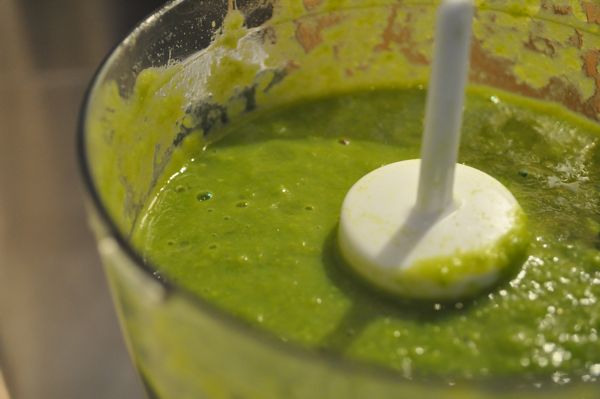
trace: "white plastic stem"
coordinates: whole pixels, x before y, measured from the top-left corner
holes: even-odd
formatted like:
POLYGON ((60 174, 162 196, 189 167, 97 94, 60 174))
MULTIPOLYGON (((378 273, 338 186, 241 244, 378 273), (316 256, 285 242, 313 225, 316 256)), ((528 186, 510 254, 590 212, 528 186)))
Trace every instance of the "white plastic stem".
POLYGON ((434 45, 433 63, 427 99, 425 125, 421 153, 421 161, 416 208, 428 214, 437 214, 448 208, 453 201, 454 177, 459 148, 465 90, 469 66, 469 54, 473 13, 473 0, 444 0, 438 9, 434 45))
POLYGON ((425 127, 423 137, 421 160, 405 160, 383 166, 367 174, 354 184, 347 194, 342 205, 338 234, 339 249, 348 266, 379 288, 407 298, 453 300, 477 294, 490 287, 515 263, 522 261, 527 245, 523 211, 510 191, 494 178, 479 170, 457 163, 467 76, 473 12, 472 0, 443 0, 437 15, 434 56, 427 102, 425 127))

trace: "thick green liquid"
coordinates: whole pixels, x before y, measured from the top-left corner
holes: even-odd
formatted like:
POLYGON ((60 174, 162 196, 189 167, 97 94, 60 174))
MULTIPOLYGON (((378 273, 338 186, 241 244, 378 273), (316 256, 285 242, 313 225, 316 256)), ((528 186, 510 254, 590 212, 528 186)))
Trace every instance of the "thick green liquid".
POLYGON ((419 156, 425 94, 417 89, 362 92, 331 97, 260 113, 225 128, 222 138, 204 149, 191 150, 187 162, 170 165, 171 175, 164 186, 158 187, 135 228, 133 239, 149 261, 158 266, 161 275, 220 307, 288 341, 389 367, 407 376, 439 375, 471 379, 505 376, 552 378, 557 383, 600 378, 600 303, 600 149, 600 127, 578 119, 559 108, 478 89, 468 95, 459 161, 495 176, 511 190, 527 214, 532 241, 526 264, 488 294, 464 303, 418 303, 385 297, 364 284, 337 260, 336 231, 341 203, 348 189, 363 175, 382 165, 419 156))

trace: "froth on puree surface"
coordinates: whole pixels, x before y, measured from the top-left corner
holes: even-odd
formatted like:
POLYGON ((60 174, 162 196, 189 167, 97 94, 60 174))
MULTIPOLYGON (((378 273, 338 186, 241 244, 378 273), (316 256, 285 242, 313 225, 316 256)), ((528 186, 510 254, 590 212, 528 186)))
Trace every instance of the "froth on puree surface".
POLYGON ((158 274, 239 317, 287 341, 389 367, 408 377, 438 375, 466 379, 501 377, 552 381, 559 383, 600 379, 600 307, 597 302, 600 296, 600 127, 572 116, 561 108, 482 88, 471 88, 467 98, 460 161, 496 177, 512 191, 527 214, 532 242, 525 264, 489 293, 466 303, 417 303, 388 298, 367 287, 338 262, 335 237, 341 202, 350 186, 364 174, 382 165, 419 156, 425 92, 417 89, 359 91, 301 102, 244 117, 220 128, 219 139, 205 146, 191 134, 182 142, 158 186, 154 188, 133 230, 132 240, 144 257, 158 268, 158 274))

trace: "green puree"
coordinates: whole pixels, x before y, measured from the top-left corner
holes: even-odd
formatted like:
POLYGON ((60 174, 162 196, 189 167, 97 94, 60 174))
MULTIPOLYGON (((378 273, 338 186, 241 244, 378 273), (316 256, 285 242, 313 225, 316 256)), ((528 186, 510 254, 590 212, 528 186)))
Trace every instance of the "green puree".
POLYGON ((558 382, 591 381, 600 377, 600 303, 600 149, 600 127, 581 120, 557 107, 479 89, 471 89, 467 101, 460 161, 493 175, 511 190, 527 214, 532 243, 525 264, 489 293, 470 301, 454 303, 418 303, 389 298, 364 285, 337 261, 335 236, 341 203, 348 189, 364 174, 382 165, 419 156, 425 93, 419 90, 382 90, 333 96, 252 115, 225 127, 219 140, 202 149, 189 138, 170 167, 163 186, 157 188, 133 232, 134 240, 161 275, 222 308, 272 333, 280 338, 392 368, 407 376, 443 375, 466 379, 516 375, 558 382))

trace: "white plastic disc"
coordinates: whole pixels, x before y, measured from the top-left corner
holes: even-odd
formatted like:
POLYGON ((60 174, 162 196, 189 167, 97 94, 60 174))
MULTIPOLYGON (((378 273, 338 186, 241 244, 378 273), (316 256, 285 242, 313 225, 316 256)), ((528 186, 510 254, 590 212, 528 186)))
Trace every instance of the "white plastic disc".
POLYGON ((481 171, 457 163, 454 186, 454 203, 440 214, 427 214, 415 206, 419 176, 420 160, 408 160, 384 166, 364 176, 350 189, 343 203, 339 231, 339 247, 344 260, 359 274, 386 291, 406 297, 447 300, 473 295, 494 284, 503 273, 523 256, 527 245, 524 214, 513 195, 497 180, 481 171))

